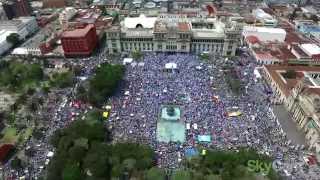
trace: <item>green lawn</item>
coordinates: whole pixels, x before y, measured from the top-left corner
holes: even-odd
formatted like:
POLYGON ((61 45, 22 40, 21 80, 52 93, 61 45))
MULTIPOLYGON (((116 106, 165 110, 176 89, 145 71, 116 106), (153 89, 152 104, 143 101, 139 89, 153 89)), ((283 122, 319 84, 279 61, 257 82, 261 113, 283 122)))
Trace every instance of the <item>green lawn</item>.
POLYGON ((33 128, 31 127, 29 127, 22 132, 20 134, 21 137, 23 142, 24 142, 31 137, 31 136, 33 132, 33 128))
POLYGON ((4 129, 3 132, 4 136, 3 137, 0 141, 2 143, 8 143, 15 144, 17 142, 18 138, 17 132, 16 128, 8 127, 4 129))

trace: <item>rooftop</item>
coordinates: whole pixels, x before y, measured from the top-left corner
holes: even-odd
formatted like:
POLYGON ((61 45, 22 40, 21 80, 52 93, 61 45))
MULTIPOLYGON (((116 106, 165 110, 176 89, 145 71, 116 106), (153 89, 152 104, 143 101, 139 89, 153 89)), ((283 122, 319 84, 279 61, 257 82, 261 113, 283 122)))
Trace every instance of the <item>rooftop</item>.
POLYGON ((139 29, 135 30, 125 31, 126 35, 126 37, 148 37, 152 38, 153 36, 153 32, 152 30, 144 29, 139 29))
POLYGON ((320 47, 318 45, 314 44, 301 44, 301 48, 307 53, 312 56, 312 55, 316 55, 320 54, 320 47))
POLYGON ((248 43, 253 44, 259 43, 260 41, 258 38, 258 37, 251 35, 249 36, 248 36, 245 38, 248 43))
POLYGON ((306 32, 320 32, 320 27, 318 25, 312 24, 302 24, 303 28, 303 31, 306 32))
POLYGON ((246 26, 244 26, 243 29, 244 33, 246 31, 250 31, 265 33, 280 34, 286 34, 286 31, 284 29, 280 28, 263 27, 262 27, 246 26))
POLYGON ((292 88, 296 87, 299 82, 304 79, 305 75, 306 74, 312 72, 312 73, 317 72, 319 72, 320 74, 320 67, 312 66, 292 66, 274 65, 265 65, 265 68, 272 78, 278 85, 282 92, 287 96, 289 96, 291 93, 292 88), (284 73, 289 70, 293 70, 297 72, 297 77, 293 79, 287 79, 282 76, 282 73, 284 73))
POLYGON ((209 38, 207 39, 220 37, 222 38, 226 36, 225 35, 224 32, 217 31, 209 29, 195 29, 191 30, 193 31, 193 36, 197 38, 209 38))
POLYGON ((23 23, 22 22, 21 20, 2 20, 1 22, 0 20, 0 25, 3 26, 18 26, 23 23))
POLYGON ((93 27, 94 29, 94 25, 90 24, 85 27, 80 29, 70 30, 72 31, 66 31, 62 33, 62 37, 63 37, 67 38, 66 37, 70 38, 75 37, 82 37, 86 35, 93 27))
POLYGON ((292 48, 300 55, 298 56, 304 57, 308 57, 308 55, 303 51, 305 50, 302 50, 300 46, 296 44, 294 44, 293 46, 292 44, 292 48))
POLYGON ((270 54, 270 52, 261 51, 259 50, 255 50, 254 52, 257 59, 259 59, 265 61, 273 61, 278 60, 270 54))
POLYGON ((155 23, 157 19, 157 17, 146 17, 146 16, 142 14, 138 17, 126 17, 123 22, 125 27, 128 28, 137 28, 140 24, 142 28, 153 28, 155 23))
POLYGON ((293 32, 290 31, 289 33, 288 30, 286 36, 285 41, 287 44, 298 43, 305 42, 305 40, 300 37, 297 33, 293 32))

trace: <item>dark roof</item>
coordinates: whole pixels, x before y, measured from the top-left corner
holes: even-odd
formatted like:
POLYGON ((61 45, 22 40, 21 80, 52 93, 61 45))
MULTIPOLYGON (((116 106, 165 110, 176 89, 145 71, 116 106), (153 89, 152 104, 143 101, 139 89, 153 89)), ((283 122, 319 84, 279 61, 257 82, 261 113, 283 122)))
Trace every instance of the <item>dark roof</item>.
POLYGON ((0 161, 2 162, 6 161, 10 152, 14 149, 14 145, 10 144, 4 144, 0 146, 0 161))

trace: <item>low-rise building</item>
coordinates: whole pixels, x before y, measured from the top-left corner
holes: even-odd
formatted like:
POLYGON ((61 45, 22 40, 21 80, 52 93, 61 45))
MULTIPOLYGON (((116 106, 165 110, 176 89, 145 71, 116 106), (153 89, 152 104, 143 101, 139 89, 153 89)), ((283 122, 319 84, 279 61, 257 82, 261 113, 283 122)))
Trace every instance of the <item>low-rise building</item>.
POLYGON ((279 28, 263 27, 245 26, 243 28, 243 33, 242 31, 243 38, 246 38, 248 36, 253 36, 257 37, 260 41, 267 42, 267 41, 272 42, 284 42, 286 37, 286 31, 283 29, 279 28))
POLYGON ((301 33, 307 37, 308 37, 316 41, 320 42, 320 26, 319 26, 312 21, 296 21, 296 25, 295 26, 297 31, 301 32, 301 33))
POLYGON ((25 39, 29 34, 25 24, 20 20, 12 20, 8 21, 0 21, 0 30, 12 31, 10 32, 15 33, 19 34, 19 35, 21 39, 25 39))
POLYGON ((75 8, 71 7, 66 7, 59 15, 59 19, 60 23, 63 27, 65 30, 68 26, 68 21, 72 18, 77 14, 77 10, 75 8))
POLYGON ((284 105, 288 111, 292 113, 293 120, 296 124, 298 128, 305 133, 306 141, 310 149, 314 150, 318 153, 320 153, 320 121, 319 117, 320 109, 320 67, 310 66, 294 66, 272 65, 265 65, 264 68, 263 75, 265 79, 272 89, 273 93, 274 102, 280 103, 284 105), (287 75, 288 71, 293 71, 290 76, 287 75))
POLYGON ((303 44, 293 44, 288 46, 289 49, 291 53, 295 55, 295 60, 290 62, 292 64, 306 64, 304 65, 310 64, 308 65, 315 64, 319 64, 320 56, 320 48, 318 45, 311 43, 305 43, 303 44))
POLYGON ((11 53, 12 55, 17 56, 30 56, 28 55, 35 56, 40 56, 41 54, 40 48, 34 48, 22 47, 18 47, 20 48, 15 48, 11 53))
POLYGON ((61 41, 65 57, 82 56, 89 56, 93 51, 97 45, 98 40, 96 32, 95 26, 90 24, 82 28, 72 30, 63 32, 61 36, 61 41))
POLYGON ((33 34, 39 30, 39 28, 36 18, 32 16, 24 16, 26 17, 21 17, 17 18, 17 20, 21 20, 24 25, 25 26, 27 31, 28 31, 28 35, 29 35, 33 34))
POLYGON ((265 12, 264 10, 260 9, 254 9, 256 10, 252 10, 254 11, 252 12, 256 20, 257 20, 264 26, 274 27, 277 26, 278 22, 276 18, 275 18, 271 15, 265 12))
POLYGON ((320 151, 320 103, 320 93, 319 88, 305 88, 303 89, 302 89, 299 95, 295 100, 290 110, 292 113, 292 117, 298 128, 299 129, 304 132, 305 136, 306 139, 310 149, 314 151, 319 153, 320 151))

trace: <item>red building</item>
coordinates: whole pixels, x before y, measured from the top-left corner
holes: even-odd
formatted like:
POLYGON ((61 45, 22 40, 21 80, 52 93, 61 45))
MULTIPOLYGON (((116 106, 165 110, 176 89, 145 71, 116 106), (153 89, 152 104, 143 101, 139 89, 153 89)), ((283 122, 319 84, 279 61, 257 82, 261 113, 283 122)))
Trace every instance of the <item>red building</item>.
POLYGON ((93 51, 97 45, 98 41, 95 25, 89 24, 84 27, 84 28, 67 31, 63 32, 61 37, 61 41, 64 52, 65 57, 80 56, 89 56, 93 51))
POLYGON ((18 17, 23 16, 30 16, 32 12, 32 9, 30 4, 28 0, 16 0, 16 13, 18 17))
POLYGON ((2 144, 0 147, 0 163, 3 164, 8 160, 8 157, 10 154, 14 149, 14 145, 10 144, 2 144))

